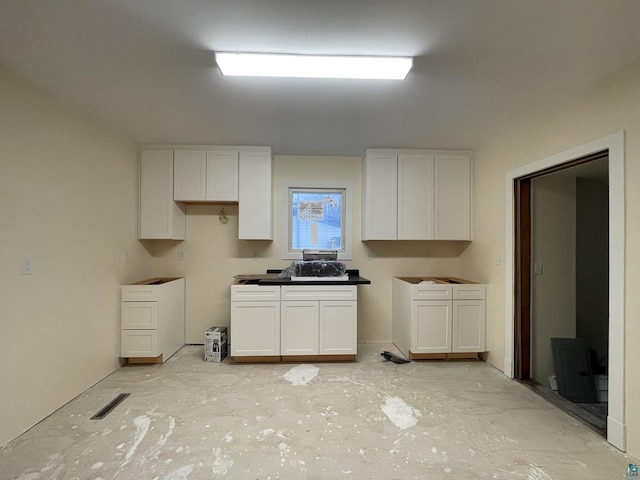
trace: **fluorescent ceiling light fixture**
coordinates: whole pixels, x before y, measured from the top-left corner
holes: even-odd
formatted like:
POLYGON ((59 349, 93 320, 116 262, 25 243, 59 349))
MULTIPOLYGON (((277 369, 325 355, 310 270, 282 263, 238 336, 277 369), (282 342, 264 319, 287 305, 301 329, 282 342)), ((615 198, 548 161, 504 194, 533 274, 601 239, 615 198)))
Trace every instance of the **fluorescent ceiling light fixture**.
POLYGON ((372 79, 404 80, 412 66, 412 57, 343 56, 279 54, 253 53, 223 52, 216 52, 216 60, 222 74, 228 76, 302 77, 317 78, 372 79))

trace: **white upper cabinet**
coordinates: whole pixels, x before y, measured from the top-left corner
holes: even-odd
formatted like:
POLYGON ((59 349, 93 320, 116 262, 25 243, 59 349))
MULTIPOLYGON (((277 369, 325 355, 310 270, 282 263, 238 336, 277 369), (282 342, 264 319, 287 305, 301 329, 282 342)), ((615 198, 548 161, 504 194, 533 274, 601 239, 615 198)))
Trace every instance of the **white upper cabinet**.
POLYGON ((434 239, 439 240, 471 240, 471 217, 470 213, 472 180, 472 170, 471 157, 467 155, 437 154, 435 158, 435 180, 434 239))
POLYGON ((397 236, 398 240, 421 240, 433 238, 433 206, 434 192, 432 187, 434 172, 434 156, 430 154, 410 154, 398 153, 398 229, 397 236))
POLYGON ((141 151, 140 160, 140 186, 139 239, 166 239, 185 240, 185 214, 184 205, 175 203, 173 198, 174 180, 174 165, 173 150, 151 149, 141 151))
POLYGON ((207 200, 211 201, 230 202, 237 202, 238 198, 239 178, 238 180, 239 156, 238 151, 207 151, 206 167, 207 173, 206 182, 207 200))
POLYGON ((184 202, 238 202, 238 151, 210 150, 175 150, 174 200, 184 202))
POLYGON ((384 152, 368 151, 363 161, 362 183, 362 240, 397 240, 397 156, 395 152, 384 152))
POLYGON ((273 240, 272 188, 273 180, 273 161, 270 149, 266 151, 240 151, 239 160, 239 189, 238 194, 239 210, 238 214, 239 230, 239 239, 252 240, 273 240))
POLYGON ((368 149, 363 159, 362 212, 362 240, 470 240, 471 230, 471 155, 467 153, 446 153, 423 150, 402 150, 368 149))

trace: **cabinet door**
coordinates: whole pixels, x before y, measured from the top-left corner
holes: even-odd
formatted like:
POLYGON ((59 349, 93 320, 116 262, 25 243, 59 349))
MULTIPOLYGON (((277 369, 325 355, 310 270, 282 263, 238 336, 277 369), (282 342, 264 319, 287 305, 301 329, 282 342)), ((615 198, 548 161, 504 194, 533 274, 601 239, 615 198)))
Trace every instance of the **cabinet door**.
POLYGON ((140 188, 139 239, 166 239, 183 240, 185 236, 185 216, 184 205, 175 203, 173 198, 174 178, 173 150, 142 150, 140 160, 140 188))
POLYGON ((397 155, 393 153, 384 153, 368 152, 363 160, 362 189, 362 240, 397 240, 397 155))
POLYGON ((446 353, 451 352, 452 305, 452 301, 412 301, 412 327, 411 352, 416 353, 446 353))
POLYGON ((238 202, 238 151, 206 151, 206 201, 233 202, 238 202))
POLYGON ((397 236, 398 240, 428 240, 433 239, 433 204, 434 192, 433 188, 434 176, 434 156, 430 154, 416 154, 399 153, 398 158, 398 229, 397 236))
POLYGON ((453 339, 452 352, 485 352, 485 300, 453 300, 453 339))
POLYGON ((285 301, 281 303, 281 355, 314 355, 318 354, 319 301, 285 301))
POLYGON ((357 301, 330 301, 320 301, 319 322, 319 354, 346 355, 353 355, 357 354, 357 301))
POLYGON ((468 155, 436 154, 435 163, 434 235, 435 240, 471 240, 471 176, 472 168, 471 157, 468 155))
POLYGON ((280 302, 231 302, 231 323, 230 330, 231 356, 280 356, 280 302))
POLYGON ((174 156, 174 201, 201 201, 206 200, 206 176, 207 160, 205 151, 193 150, 176 150, 174 156))
POLYGON ((238 193, 239 211, 239 239, 254 240, 273 240, 272 215, 272 190, 273 162, 270 152, 239 152, 239 189, 238 193))

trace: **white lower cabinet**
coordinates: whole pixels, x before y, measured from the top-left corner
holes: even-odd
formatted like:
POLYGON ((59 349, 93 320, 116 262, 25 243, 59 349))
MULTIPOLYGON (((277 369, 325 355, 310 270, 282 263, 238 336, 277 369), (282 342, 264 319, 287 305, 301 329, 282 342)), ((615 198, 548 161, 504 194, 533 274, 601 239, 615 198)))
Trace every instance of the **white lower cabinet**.
POLYGON ((485 300, 453 300, 453 325, 452 352, 482 352, 485 348, 485 300))
POLYGON ((433 300, 431 301, 411 301, 411 353, 428 353, 451 352, 452 340, 452 301, 433 300))
POLYGON ((231 285, 231 292, 230 353, 232 357, 267 357, 280 355, 280 335, 281 329, 280 300, 280 286, 231 285))
POLYGON ((357 291, 354 285, 336 286, 321 285, 317 286, 286 286, 278 287, 247 285, 233 285, 231 297, 231 357, 307 356, 328 355, 355 356, 357 352, 357 291))
POLYGON ((328 355, 353 355, 357 354, 357 301, 326 301, 319 301, 319 354, 328 355))
POLYGON ((394 278, 393 333, 394 343, 405 356, 417 358, 421 355, 457 353, 456 354, 485 352, 485 285, 472 283, 461 279, 417 277, 394 278), (432 283, 421 283, 425 280, 432 283))
POLYGON ((319 302, 315 301, 283 301, 281 304, 281 348, 280 353, 283 355, 317 355, 319 352, 319 302))
POLYGON ((232 302, 231 311, 231 356, 280 356, 280 303, 267 301, 249 302, 232 302))
POLYGON ((120 310, 121 324, 121 358, 147 359, 160 362, 164 362, 185 344, 185 278, 155 278, 128 285, 122 285, 120 310))

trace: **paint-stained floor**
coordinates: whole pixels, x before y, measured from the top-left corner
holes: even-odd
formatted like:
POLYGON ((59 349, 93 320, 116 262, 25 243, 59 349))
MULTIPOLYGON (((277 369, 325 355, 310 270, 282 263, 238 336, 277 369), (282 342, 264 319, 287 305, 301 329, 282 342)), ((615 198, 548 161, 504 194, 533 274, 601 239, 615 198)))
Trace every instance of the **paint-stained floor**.
POLYGON ((26 480, 51 479, 261 479, 479 479, 483 478, 545 480, 624 478, 629 464, 639 463, 607 444, 605 439, 489 365, 480 361, 389 363, 378 354, 383 350, 396 351, 390 345, 360 345, 356 363, 342 363, 235 365, 226 360, 221 364, 202 361, 203 347, 186 346, 163 365, 124 366, 0 450, 0 478, 26 480), (122 392, 132 394, 103 420, 89 419, 108 402, 122 392))

